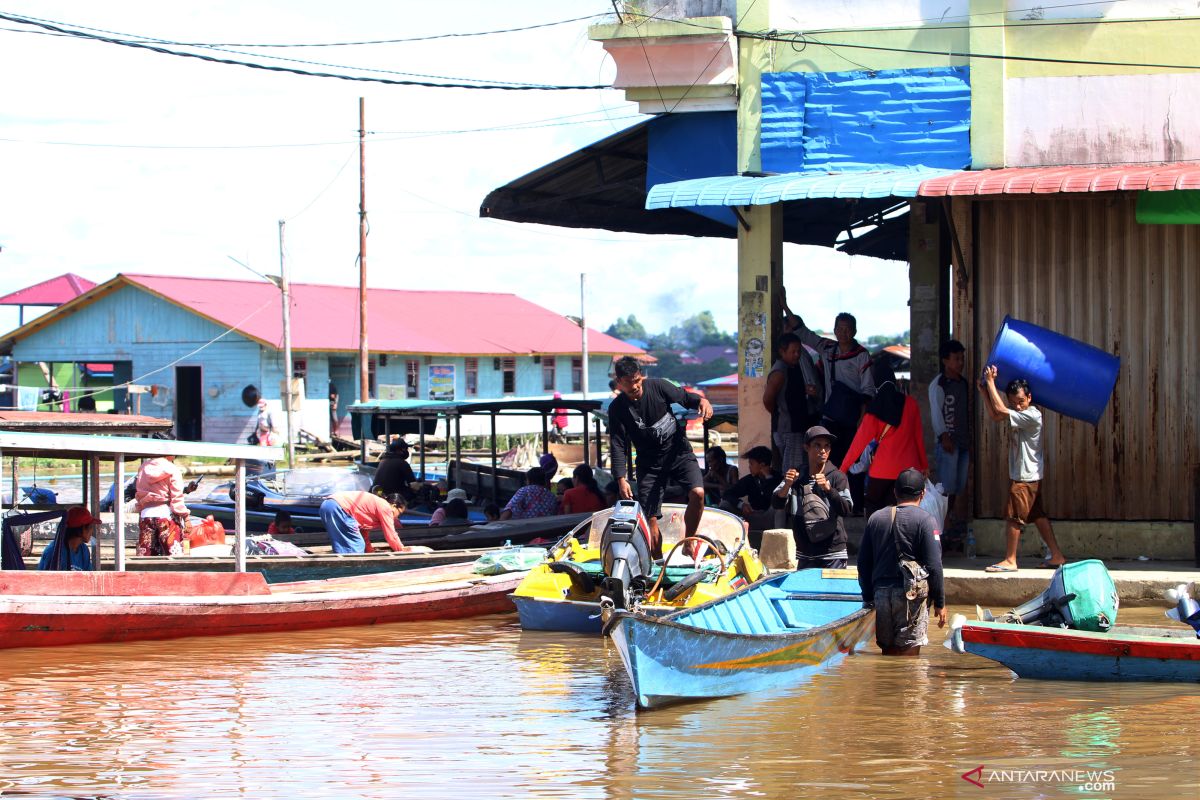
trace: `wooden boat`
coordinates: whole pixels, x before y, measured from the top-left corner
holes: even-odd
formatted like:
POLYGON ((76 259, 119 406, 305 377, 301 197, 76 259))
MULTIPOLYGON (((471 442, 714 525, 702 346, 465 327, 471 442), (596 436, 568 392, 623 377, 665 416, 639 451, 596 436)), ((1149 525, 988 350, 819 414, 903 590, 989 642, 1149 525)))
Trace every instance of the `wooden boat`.
POLYGON ((874 630, 874 611, 862 607, 860 590, 854 571, 812 569, 767 578, 728 596, 660 618, 640 613, 614 612, 605 624, 605 631, 615 644, 633 684, 638 708, 648 709, 680 701, 729 696, 799 684, 835 664, 870 638, 874 630))
MULTIPOLYGON (((661 616, 684 607, 697 606, 757 581, 764 574, 761 562, 746 541, 746 528, 740 517, 718 509, 705 507, 697 533, 717 544, 705 550, 699 563, 676 546, 683 537, 683 505, 665 503, 660 526, 669 560, 665 569, 660 559, 649 578, 655 581, 651 592, 638 595, 642 612, 661 616)), ((602 625, 600 605, 604 590, 604 572, 601 545, 604 530, 614 511, 606 508, 585 519, 552 548, 546 563, 531 570, 512 595, 523 630, 600 633, 602 625)))
POLYGON ((371 575, 267 585, 261 573, 32 572, 0 571, 0 648, 33 647, 272 632, 467 617, 512 611, 508 595, 524 576, 525 572, 491 576, 474 575, 469 564, 457 564, 383 575, 371 575))
POLYGON ((1200 640, 1190 628, 1182 627, 1116 625, 1105 633, 990 621, 968 621, 961 615, 955 615, 947 645, 956 652, 977 655, 1000 663, 1022 678, 1053 680, 1094 681, 1200 682, 1200 640))
MULTIPOLYGON (((1102 562, 1092 559, 1060 566, 1045 592, 998 618, 979 608, 980 621, 967 621, 963 615, 954 616, 946 646, 956 652, 973 654, 996 661, 1012 670, 1018 677, 1050 680, 1200 682, 1200 641, 1191 627, 1133 626, 1117 624, 1118 605, 1116 587, 1102 562)), ((1174 610, 1167 615, 1186 621, 1174 610)))

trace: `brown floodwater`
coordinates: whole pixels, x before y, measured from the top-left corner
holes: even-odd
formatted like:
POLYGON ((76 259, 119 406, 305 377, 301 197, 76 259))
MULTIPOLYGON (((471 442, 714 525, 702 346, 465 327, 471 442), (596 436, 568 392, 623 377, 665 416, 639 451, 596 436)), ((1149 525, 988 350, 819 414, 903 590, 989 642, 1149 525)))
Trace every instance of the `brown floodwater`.
MULTIPOLYGON (((393 797, 697 798, 1200 797, 1200 694, 1195 686, 1020 681, 993 663, 930 646, 920 659, 886 659, 868 650, 802 687, 638 713, 616 651, 599 637, 521 632, 513 615, 470 620, 268 635, 0 652, 0 796, 173 798, 222 797, 270 798, 393 797), (1112 770, 1095 792, 1061 779, 1066 770, 1112 770), (1008 771, 1009 782, 976 787, 960 776, 976 767, 1008 771), (1036 781, 1021 772, 1059 770, 1036 781)), ((1166 622, 1157 609, 1124 610, 1123 621, 1166 622)))

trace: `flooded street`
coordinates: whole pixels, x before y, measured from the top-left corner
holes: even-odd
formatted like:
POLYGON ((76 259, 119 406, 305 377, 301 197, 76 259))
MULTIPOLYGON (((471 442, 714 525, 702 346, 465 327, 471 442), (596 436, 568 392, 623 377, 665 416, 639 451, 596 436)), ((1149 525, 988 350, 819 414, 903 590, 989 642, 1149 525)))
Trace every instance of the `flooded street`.
MULTIPOLYGON (((1050 683, 1014 680, 1006 669, 933 646, 921 660, 889 660, 870 653, 853 658, 804 688, 637 713, 616 651, 598 638, 520 631, 514 615, 471 620, 276 635, 7 651, 0 662, 0 789, 5 796, 58 797, 451 797, 694 798, 701 797, 1045 797, 1049 796, 1194 797, 1200 790, 1194 722, 1200 710, 1195 686, 1050 683), (1112 769, 1116 790, 1096 795, 1054 785, 1013 783, 976 788, 959 777, 980 764, 988 769, 1112 769)), ((1158 621, 1161 611, 1135 608, 1124 621, 1158 621)))

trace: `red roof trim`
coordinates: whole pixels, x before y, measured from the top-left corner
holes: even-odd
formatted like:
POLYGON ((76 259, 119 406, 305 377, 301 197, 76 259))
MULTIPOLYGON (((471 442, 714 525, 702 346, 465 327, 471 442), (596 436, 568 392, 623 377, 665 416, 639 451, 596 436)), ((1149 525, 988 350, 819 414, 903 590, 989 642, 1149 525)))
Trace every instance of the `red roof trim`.
POLYGON ((0 305, 12 305, 59 306, 93 289, 97 284, 72 273, 68 273, 10 293, 0 298, 0 305))
POLYGON ((918 196, 930 197, 1014 194, 1018 195, 1118 191, 1164 191, 1200 189, 1200 164, 1171 164, 1151 166, 1071 166, 1010 168, 962 172, 923 181, 918 190, 918 196))

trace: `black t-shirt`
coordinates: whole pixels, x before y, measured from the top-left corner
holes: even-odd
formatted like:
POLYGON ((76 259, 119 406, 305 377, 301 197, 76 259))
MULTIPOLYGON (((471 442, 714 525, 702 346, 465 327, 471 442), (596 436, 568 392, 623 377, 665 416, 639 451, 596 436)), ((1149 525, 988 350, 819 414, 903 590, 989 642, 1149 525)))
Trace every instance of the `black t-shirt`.
POLYGON ((895 523, 896 535, 892 533, 891 506, 875 512, 868 521, 858 555, 857 566, 864 601, 873 603, 874 589, 879 588, 901 588, 903 583, 896 546, 897 539, 904 557, 918 562, 928 571, 929 596, 937 608, 945 607, 940 538, 940 532, 934 517, 916 505, 909 504, 896 507, 895 523))
POLYGON ((754 511, 765 511, 771 507, 772 495, 782 479, 773 472, 764 477, 758 477, 752 474, 748 474, 742 477, 723 492, 721 499, 737 506, 744 498, 754 511))
POLYGON ((407 460, 394 455, 386 454, 380 459, 375 475, 373 486, 381 488, 385 494, 398 493, 411 502, 414 494, 409 484, 416 481, 414 471, 407 460))
POLYGON ((666 380, 655 378, 644 378, 642 396, 636 401, 632 401, 623 393, 617 395, 609 406, 609 426, 611 453, 611 470, 614 478, 627 477, 633 446, 637 449, 639 470, 651 468, 675 453, 686 441, 682 424, 678 425, 674 436, 665 444, 650 428, 671 412, 671 404, 676 403, 690 409, 699 408, 700 397, 666 380))

